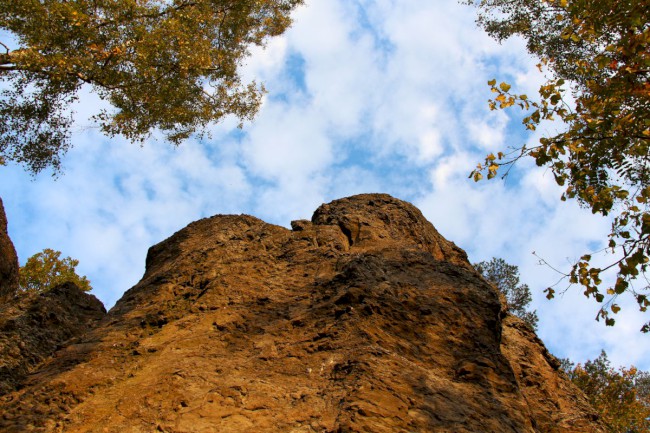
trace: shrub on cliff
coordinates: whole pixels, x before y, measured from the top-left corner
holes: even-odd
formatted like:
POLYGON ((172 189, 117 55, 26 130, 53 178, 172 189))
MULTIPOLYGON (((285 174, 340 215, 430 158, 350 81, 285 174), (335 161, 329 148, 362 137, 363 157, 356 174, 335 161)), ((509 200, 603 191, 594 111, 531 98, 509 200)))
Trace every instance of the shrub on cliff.
POLYGON ((71 282, 75 284, 84 291, 90 291, 92 288, 88 279, 84 276, 80 276, 76 273, 75 269, 79 261, 70 257, 60 258, 62 252, 49 249, 44 249, 43 251, 32 256, 28 259, 24 266, 20 267, 19 278, 20 289, 25 292, 35 292, 40 293, 45 292, 56 286, 67 282, 71 282))
POLYGON ((522 319, 535 330, 537 329, 538 316, 535 310, 529 312, 528 307, 532 299, 531 292, 527 284, 520 284, 519 270, 517 266, 506 263, 503 259, 497 258, 492 258, 489 262, 484 261, 474 264, 475 269, 482 274, 485 279, 492 284, 505 295, 509 311, 514 315, 522 319))

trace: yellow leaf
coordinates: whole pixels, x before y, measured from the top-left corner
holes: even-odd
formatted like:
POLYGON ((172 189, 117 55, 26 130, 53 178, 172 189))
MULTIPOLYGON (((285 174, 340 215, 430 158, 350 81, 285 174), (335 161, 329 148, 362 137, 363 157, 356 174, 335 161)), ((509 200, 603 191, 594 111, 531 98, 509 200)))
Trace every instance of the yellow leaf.
POLYGON ((499 86, 502 91, 504 92, 508 92, 510 90, 511 86, 508 84, 504 82, 501 82, 499 86))

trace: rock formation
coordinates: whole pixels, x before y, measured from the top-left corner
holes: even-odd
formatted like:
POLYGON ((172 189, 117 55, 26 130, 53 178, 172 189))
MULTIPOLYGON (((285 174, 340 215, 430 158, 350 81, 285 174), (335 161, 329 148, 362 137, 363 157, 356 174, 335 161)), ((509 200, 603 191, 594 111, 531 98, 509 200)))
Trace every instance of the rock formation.
POLYGON ((0 397, 0 431, 7 432, 365 432, 525 433, 542 432, 604 432, 584 397, 558 370, 558 362, 524 323, 507 314, 496 291, 473 270, 463 251, 442 237, 414 206, 385 195, 358 195, 321 206, 310 220, 293 221, 291 231, 248 216, 217 216, 197 221, 149 250, 144 278, 124 295, 100 324, 32 370, 17 390, 0 397))
POLYGON ((13 244, 8 234, 7 225, 7 221, 2 200, 0 198, 0 304, 13 296, 18 288, 18 275, 19 265, 17 255, 13 244))

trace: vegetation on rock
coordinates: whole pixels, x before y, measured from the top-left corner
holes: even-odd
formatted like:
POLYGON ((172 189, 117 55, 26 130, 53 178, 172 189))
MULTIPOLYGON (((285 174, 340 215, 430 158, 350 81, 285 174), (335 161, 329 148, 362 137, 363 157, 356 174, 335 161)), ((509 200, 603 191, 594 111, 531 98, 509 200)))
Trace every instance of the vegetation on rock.
POLYGON ((103 132, 111 136, 120 134, 131 140, 142 141, 155 130, 161 130, 166 138, 176 145, 193 133, 205 131, 206 125, 233 114, 241 120, 250 119, 259 108, 263 88, 255 83, 243 84, 238 69, 252 45, 263 45, 268 37, 282 34, 290 23, 289 12, 303 0, 120 0, 28 1, 0 0, 0 29, 17 39, 17 48, 8 40, 0 41, 0 80, 9 84, 0 93, 0 162, 13 161, 21 164, 34 174, 49 166, 60 170, 60 157, 69 149, 72 118, 69 104, 77 99, 82 86, 89 85, 101 99, 108 101, 114 109, 103 111, 95 117, 103 132))
MULTIPOLYGON (((538 66, 551 72, 551 78, 539 89, 539 99, 513 93, 508 83, 491 80, 488 84, 497 96, 489 103, 492 110, 518 106, 527 113, 522 121, 528 130, 536 130, 543 121, 560 120, 565 127, 563 131, 543 138, 534 146, 517 146, 510 152, 491 154, 470 175, 476 180, 495 177, 500 167, 510 167, 522 157, 533 157, 538 166, 549 167, 559 185, 565 187, 561 200, 574 199, 594 213, 613 216, 612 228, 605 243, 614 258, 611 264, 602 268, 592 265, 592 254, 584 254, 566 275, 570 283, 583 285, 585 295, 602 304, 597 317, 612 326, 615 322, 610 312, 616 314, 621 308, 615 301, 620 294, 628 293, 634 296, 641 310, 645 312, 650 305, 647 280, 643 276, 650 260, 650 27, 650 4, 644 1, 600 0, 469 0, 465 3, 477 5, 479 12, 478 23, 492 36, 500 41, 512 36, 521 36, 526 40, 528 50, 542 60, 538 66), (611 269, 616 274, 611 285, 603 288, 603 273, 611 269)), ((551 299, 555 290, 548 288, 547 295, 551 299)), ((650 321, 641 330, 650 331, 650 321)))
POLYGON ((27 292, 34 292, 41 293, 46 292, 59 285, 67 282, 71 282, 77 285, 81 289, 89 292, 92 288, 88 279, 84 276, 79 276, 75 270, 80 261, 68 257, 61 259, 61 252, 50 249, 44 249, 43 251, 34 255, 28 259, 24 266, 20 267, 19 278, 20 290, 27 292))
POLYGON ((531 292, 528 285, 520 283, 519 271, 517 266, 506 263, 503 259, 497 258, 493 258, 488 262, 484 261, 474 264, 475 269, 482 274, 484 278, 492 284, 501 292, 505 295, 509 311, 516 316, 522 319, 535 330, 537 329, 538 317, 535 310, 529 312, 529 305, 532 300, 531 292))
MULTIPOLYGON (((613 369, 606 353, 602 351, 599 357, 582 365, 576 365, 567 358, 560 360, 561 366, 575 385, 582 390, 607 426, 610 433, 640 433, 650 431, 650 374, 633 367, 613 369)), ((473 265, 483 276, 506 296, 510 311, 530 325, 533 329, 537 328, 538 319, 535 311, 528 311, 528 306, 531 301, 531 292, 526 284, 520 284, 518 267, 507 263, 501 258, 492 258, 489 262, 483 261, 473 265)))

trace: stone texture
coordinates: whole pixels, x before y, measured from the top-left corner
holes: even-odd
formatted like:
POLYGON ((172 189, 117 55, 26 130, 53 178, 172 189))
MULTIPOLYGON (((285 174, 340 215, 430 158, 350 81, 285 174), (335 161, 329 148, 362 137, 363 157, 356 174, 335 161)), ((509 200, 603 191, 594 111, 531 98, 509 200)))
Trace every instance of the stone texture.
POLYGON ((8 234, 7 225, 7 220, 2 200, 0 198, 0 304, 13 296, 16 292, 18 288, 18 278, 19 264, 16 252, 13 244, 8 234))
POLYGON ((321 206, 310 220, 293 221, 291 231, 248 216, 217 216, 197 221, 149 250, 144 278, 127 292, 99 325, 34 370, 21 388, 0 398, 0 432, 329 432, 425 432, 462 433, 603 432, 583 396, 557 370, 558 364, 532 332, 507 315, 496 291, 471 268, 463 251, 442 237, 414 206, 385 195, 358 195, 321 206))
POLYGON ((599 419, 597 414, 582 395, 577 395, 575 387, 563 374, 558 374, 559 360, 549 353, 543 344, 528 325, 520 319, 514 316, 509 315, 503 319, 503 331, 501 348, 502 354, 508 358, 517 379, 517 385, 528 403, 529 415, 536 430, 542 432, 597 431, 593 423, 599 419))
POLYGON ((23 294, 14 298, 0 306, 0 396, 9 393, 19 387, 31 369, 50 358, 55 351, 64 346, 96 324, 106 313, 103 304, 93 296, 84 292, 72 283, 65 283, 43 294, 23 294))

